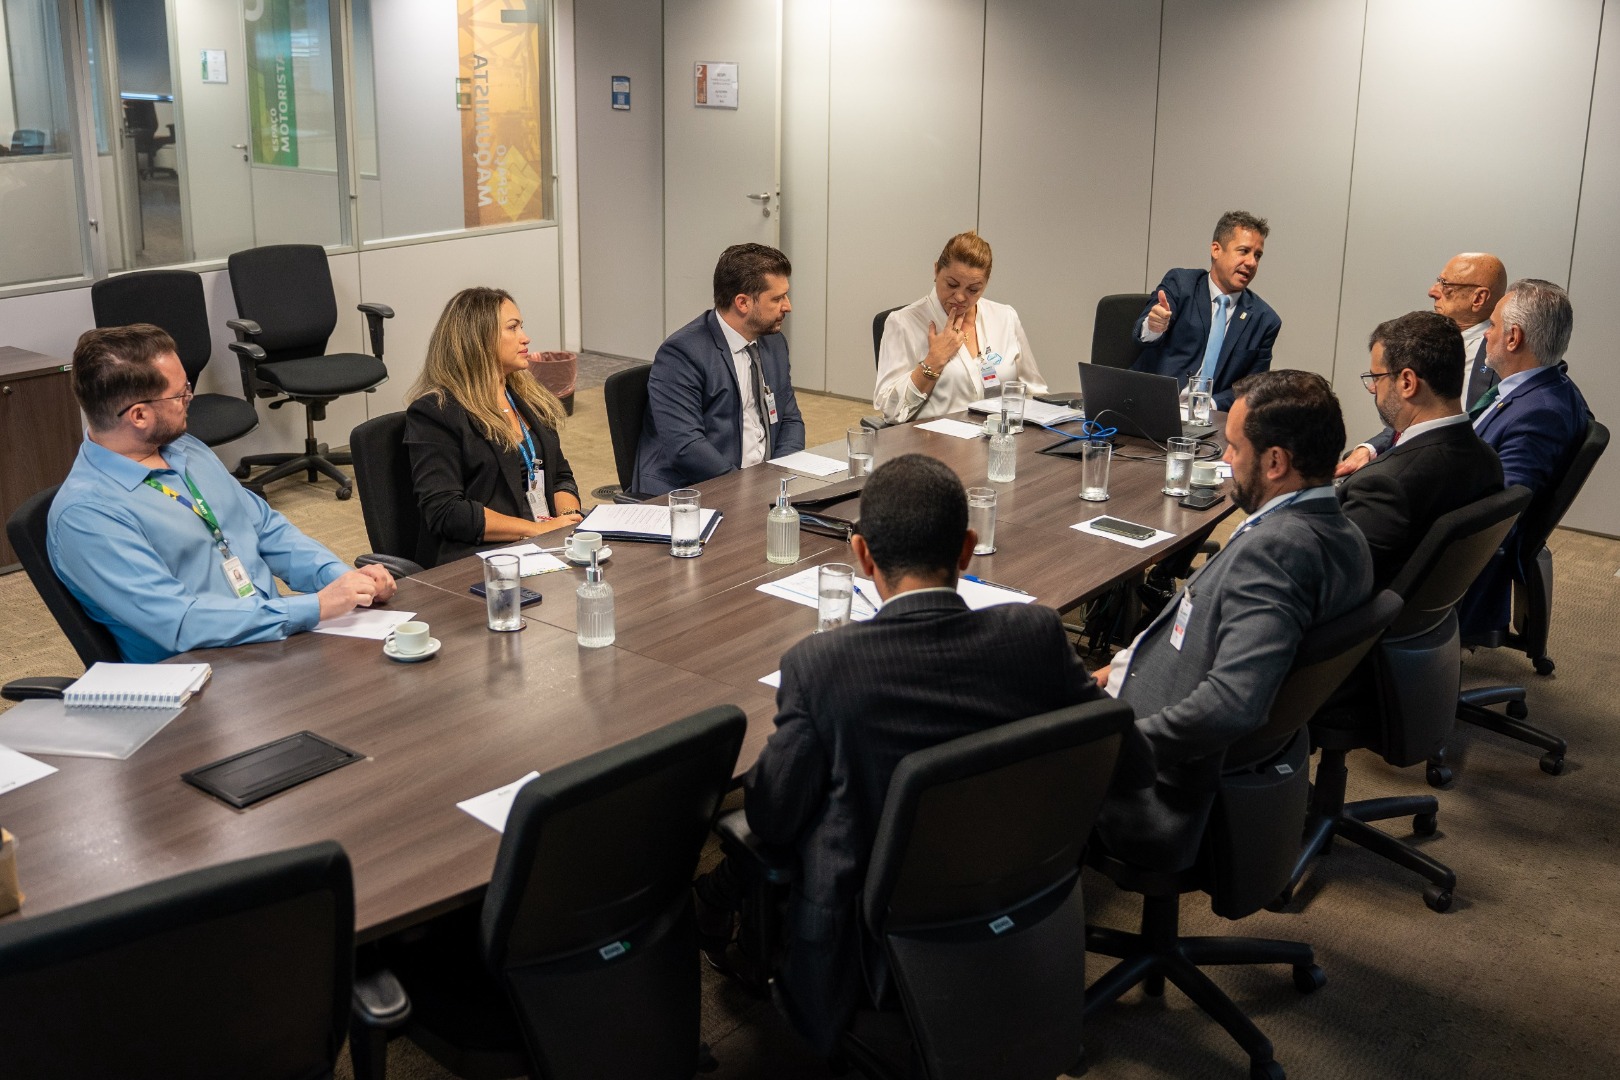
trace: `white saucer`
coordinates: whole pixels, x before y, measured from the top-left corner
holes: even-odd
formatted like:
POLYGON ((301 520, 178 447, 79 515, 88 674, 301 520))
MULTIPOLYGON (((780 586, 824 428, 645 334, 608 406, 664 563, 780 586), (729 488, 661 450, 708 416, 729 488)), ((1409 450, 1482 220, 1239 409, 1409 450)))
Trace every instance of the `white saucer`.
MULTIPOLYGON (((562 553, 564 560, 575 566, 585 567, 590 565, 589 557, 582 559, 577 558, 565 547, 562 553)), ((604 544, 597 552, 598 563, 605 562, 612 557, 612 550, 610 546, 604 544)))
POLYGON ((429 636, 428 647, 423 651, 416 654, 402 654, 396 651, 392 640, 384 641, 383 652, 387 657, 398 662, 407 663, 419 662, 433 657, 441 648, 441 643, 439 639, 429 636))

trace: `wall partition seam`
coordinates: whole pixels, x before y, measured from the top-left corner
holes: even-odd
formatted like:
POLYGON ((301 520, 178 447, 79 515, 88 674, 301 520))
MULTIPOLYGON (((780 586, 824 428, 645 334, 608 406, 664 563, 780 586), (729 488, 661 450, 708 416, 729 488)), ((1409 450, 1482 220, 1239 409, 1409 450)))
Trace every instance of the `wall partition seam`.
POLYGON ((1159 121, 1159 105, 1162 92, 1165 0, 1161 0, 1159 10, 1154 91, 1153 141, 1150 153, 1148 175, 1148 213, 1144 241, 1143 291, 1148 290, 1152 281, 1152 270, 1151 261, 1154 193, 1156 189, 1156 173, 1159 121))
POLYGON ((94 279, 107 275, 107 263, 101 227, 107 216, 103 213, 98 170, 90 166, 97 158, 88 54, 81 10, 73 0, 57 0, 58 46, 66 79, 65 87, 74 128, 70 137, 79 202, 81 270, 94 279))
POLYGON ((1591 134, 1602 48, 1602 35, 1605 19, 1607 0, 1599 3, 1597 38, 1593 52, 1593 76, 1587 111, 1585 134, 1583 141, 1581 166, 1576 188, 1575 207, 1568 271, 1566 277, 1566 290, 1574 290, 1573 276, 1576 251, 1579 245, 1580 227, 1580 213, 1583 202, 1587 165, 1591 150, 1591 134))
MULTIPOLYGON (((338 152, 334 157, 338 173, 337 196, 341 203, 339 210, 340 244, 344 249, 358 249, 363 241, 358 219, 358 197, 359 173, 356 160, 357 140, 351 134, 356 130, 353 121, 353 88, 354 70, 351 4, 346 0, 337 0, 329 5, 329 24, 333 42, 330 61, 333 65, 334 121, 338 152)), ((363 268, 358 270, 361 292, 364 296, 363 268)))
POLYGON ((1357 143, 1360 121, 1361 95, 1366 75, 1366 54, 1369 4, 1363 3, 1363 20, 1356 94, 1351 131, 1351 154, 1346 187, 1346 205, 1344 234, 1339 247, 1340 264, 1338 297, 1335 307, 1335 321, 1333 337, 1333 352, 1330 358, 1328 379, 1331 384, 1336 384, 1339 338, 1344 309, 1345 285, 1347 276, 1350 232, 1355 190, 1355 150, 1357 143))

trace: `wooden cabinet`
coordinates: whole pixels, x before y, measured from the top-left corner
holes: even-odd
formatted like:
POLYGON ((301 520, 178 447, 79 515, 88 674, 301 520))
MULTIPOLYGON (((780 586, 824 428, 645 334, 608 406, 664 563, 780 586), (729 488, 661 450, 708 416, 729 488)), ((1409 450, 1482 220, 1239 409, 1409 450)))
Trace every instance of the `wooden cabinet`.
MULTIPOLYGON (((0 520, 6 520, 25 499, 45 488, 63 481, 72 467, 82 435, 82 419, 71 390, 69 364, 60 359, 8 346, 0 346, 0 520)), ((0 534, 0 573, 18 569, 17 557, 7 538, 0 534)))

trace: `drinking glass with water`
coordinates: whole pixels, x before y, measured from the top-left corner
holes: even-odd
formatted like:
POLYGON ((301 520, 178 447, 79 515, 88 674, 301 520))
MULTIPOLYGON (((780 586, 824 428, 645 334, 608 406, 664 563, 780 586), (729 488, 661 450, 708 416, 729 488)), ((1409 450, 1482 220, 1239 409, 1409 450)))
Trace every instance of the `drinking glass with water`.
POLYGON ((985 487, 967 488, 968 510, 968 526, 976 535, 974 555, 987 555, 996 551, 995 539, 997 508, 997 490, 985 487))
POLYGON ((484 560, 484 577, 488 628, 493 631, 514 631, 522 629, 520 559, 514 555, 491 555, 484 560))
POLYGON ((1027 387, 1022 380, 1011 380, 1004 384, 1000 399, 1001 411, 1006 418, 1008 431, 1012 433, 1023 432, 1027 387))
POLYGON ((1200 377, 1189 378, 1188 389, 1189 416, 1192 423, 1202 425, 1210 425, 1213 406, 1213 380, 1200 377))
POLYGON ((846 435, 848 462, 848 470, 851 477, 867 475, 871 473, 874 461, 876 432, 861 426, 847 428, 846 435))
POLYGON ((1163 490, 1164 494, 1180 498, 1189 494, 1193 463, 1196 455, 1197 439, 1185 437, 1171 437, 1167 443, 1167 449, 1165 479, 1163 490))
POLYGON ((701 555, 701 494, 697 489, 684 488, 671 491, 668 496, 670 512, 671 552, 673 556, 685 558, 695 557, 701 555))
POLYGON ((818 619, 816 633, 843 627, 849 620, 853 595, 854 566, 842 563, 828 563, 821 566, 818 572, 818 619))

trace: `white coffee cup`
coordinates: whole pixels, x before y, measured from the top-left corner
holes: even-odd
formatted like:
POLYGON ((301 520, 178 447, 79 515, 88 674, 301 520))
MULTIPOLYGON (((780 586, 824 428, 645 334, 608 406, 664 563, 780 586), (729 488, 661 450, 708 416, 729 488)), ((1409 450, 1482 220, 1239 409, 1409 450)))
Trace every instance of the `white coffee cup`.
POLYGON ((421 654, 429 648, 430 641, 429 626, 425 621, 407 621, 398 624, 389 634, 387 640, 397 654, 409 656, 421 654))
POLYGON ((592 553, 603 546, 603 538, 601 533, 592 531, 574 531, 569 538, 567 553, 569 557, 577 561, 588 562, 592 553))
POLYGON ((1200 461, 1194 463, 1192 472, 1191 485, 1195 487, 1217 487, 1221 485, 1222 480, 1219 474, 1219 466, 1217 462, 1211 461, 1200 461))

